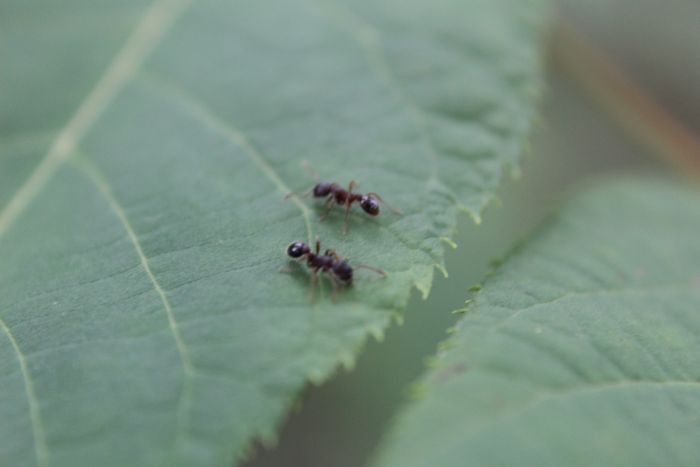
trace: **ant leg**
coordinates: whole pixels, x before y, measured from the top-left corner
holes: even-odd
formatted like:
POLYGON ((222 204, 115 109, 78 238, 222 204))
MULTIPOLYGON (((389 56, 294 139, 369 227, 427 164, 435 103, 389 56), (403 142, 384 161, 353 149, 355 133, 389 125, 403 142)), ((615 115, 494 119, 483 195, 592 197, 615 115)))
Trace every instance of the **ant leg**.
POLYGON ((318 255, 319 255, 320 251, 320 239, 317 235, 315 242, 315 254, 318 255))
POLYGON ((346 199, 344 205, 345 205, 344 210, 344 217, 342 230, 342 234, 345 235, 347 234, 347 228, 349 211, 352 203, 351 198, 352 200, 352 190, 357 184, 356 180, 351 180, 348 186, 346 199))
POLYGON ((293 273, 292 269, 288 267, 280 267, 277 272, 289 274, 293 273))
POLYGON ((321 216, 320 221, 321 221, 325 220, 328 216, 337 203, 333 194, 330 194, 327 199, 326 204, 325 202, 326 212, 321 216))
POLYGON ((313 304, 315 297, 315 291, 317 280, 318 280, 317 275, 317 271, 316 269, 312 269, 311 274, 311 282, 309 299, 313 304))
POLYGON ((370 192, 366 194, 368 195, 366 196, 371 196, 377 199, 384 204, 391 210, 396 214, 401 215, 403 214, 402 211, 392 206, 388 203, 378 194, 374 192, 370 192))
POLYGON ((336 281, 335 277, 331 274, 328 275, 330 281, 332 285, 332 291, 331 298, 333 303, 336 303, 337 294, 338 286, 337 279, 336 281))
POLYGON ((344 213, 344 217, 342 230, 342 234, 346 236, 347 232, 348 217, 351 205, 350 203, 350 199, 349 196, 345 204, 344 213))
POLYGON ((363 264, 357 264, 352 266, 355 266, 353 267, 367 269, 377 273, 385 277, 387 276, 387 273, 381 269, 370 266, 363 264))

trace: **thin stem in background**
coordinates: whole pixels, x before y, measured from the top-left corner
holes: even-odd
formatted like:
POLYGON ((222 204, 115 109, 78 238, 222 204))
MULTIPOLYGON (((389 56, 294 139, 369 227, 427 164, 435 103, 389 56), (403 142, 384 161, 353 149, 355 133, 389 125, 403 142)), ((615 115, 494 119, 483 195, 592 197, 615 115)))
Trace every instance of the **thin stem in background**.
POLYGON ((613 62, 603 51, 596 47, 582 34, 566 20, 559 18, 554 30, 552 52, 553 62, 571 79, 582 88, 618 122, 633 137, 651 148, 653 153, 662 158, 684 174, 700 180, 700 139, 676 116, 667 109, 622 69, 613 62))

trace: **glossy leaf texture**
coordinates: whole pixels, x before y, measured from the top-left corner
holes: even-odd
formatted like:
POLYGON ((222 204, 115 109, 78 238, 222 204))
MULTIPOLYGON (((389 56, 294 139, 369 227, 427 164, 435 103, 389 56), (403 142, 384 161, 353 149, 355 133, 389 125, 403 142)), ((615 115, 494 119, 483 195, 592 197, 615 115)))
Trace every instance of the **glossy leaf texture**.
POLYGON ((423 397, 407 405, 390 433, 375 465, 381 466, 602 465, 694 465, 700 456, 700 301, 700 191, 653 179, 610 182, 592 189, 574 199, 530 241, 521 247, 488 279, 418 388, 423 397))
POLYGON ((381 0, 265 0, 214 1, 8 0, 0 18, 0 290, 0 466, 77 466, 232 465, 256 438, 273 439, 276 427, 306 381, 323 381, 339 363, 349 367, 368 333, 380 337, 391 319, 405 306, 414 285, 427 295, 435 266, 442 268, 443 250, 461 208, 477 217, 505 174, 514 169, 532 118, 539 79, 538 42, 544 14, 541 2, 474 0, 401 1, 381 0), (312 241, 319 234, 326 249, 388 271, 387 279, 357 269, 354 286, 342 291, 333 305, 327 281, 310 302, 308 273, 301 267, 282 275, 286 245, 295 240, 312 241), (345 184, 356 178, 362 191, 376 191, 405 214, 397 217, 386 209, 375 219, 354 208, 347 236, 342 236, 340 210, 321 223, 321 204, 307 198, 282 199, 289 191, 304 191, 314 182, 301 165, 305 160, 325 179, 345 184))

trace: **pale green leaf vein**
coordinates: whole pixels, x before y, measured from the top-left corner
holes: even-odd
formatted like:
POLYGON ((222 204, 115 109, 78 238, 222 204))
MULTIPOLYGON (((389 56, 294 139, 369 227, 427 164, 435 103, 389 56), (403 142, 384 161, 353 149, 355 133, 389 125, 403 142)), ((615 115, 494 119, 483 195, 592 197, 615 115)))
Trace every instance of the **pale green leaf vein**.
POLYGON ((75 150, 78 144, 88 130, 97 120, 158 44, 170 28, 191 2, 191 0, 156 0, 148 9, 136 27, 93 88, 79 106, 76 112, 53 141, 47 153, 32 173, 15 193, 0 214, 0 239, 15 220, 41 191, 57 170, 75 150))
MULTIPOLYGON (((282 194, 287 194, 293 191, 266 160, 262 153, 256 148, 242 130, 218 117, 199 100, 180 87, 163 77, 151 72, 142 72, 143 82, 159 92, 167 95, 181 104, 197 121, 223 135, 236 146, 242 148, 255 164, 275 185, 282 194)), ((313 231, 311 225, 311 210, 296 197, 290 198, 301 212, 307 230, 309 242, 313 242, 313 231)), ((380 228, 391 234, 410 249, 419 249, 416 245, 412 245, 399 234, 386 226, 378 224, 380 228)), ((429 253, 428 255, 433 261, 433 265, 447 277, 447 272, 437 257, 429 253)), ((425 296, 428 291, 422 290, 425 296)))
POLYGON ((664 381, 642 380, 620 380, 615 381, 582 385, 565 390, 546 392, 539 395, 530 400, 518 413, 524 412, 538 405, 552 400, 570 398, 586 393, 622 390, 633 388, 651 387, 666 388, 678 388, 687 387, 696 390, 700 389, 700 381, 686 380, 672 380, 664 381))
MULTIPOLYGON (((700 381, 686 380, 659 381, 647 380, 622 380, 618 381, 605 382, 582 385, 563 390, 543 392, 529 399, 521 406, 492 419, 487 423, 467 432, 463 432, 463 436, 458 443, 463 443, 466 438, 473 438, 495 426, 503 422, 523 415, 532 410, 536 410, 539 406, 553 401, 574 398, 589 393, 628 390, 632 388, 655 387, 660 388, 688 388, 694 390, 700 390, 700 381)), ((465 419, 464 424, 469 423, 469 420, 465 419)))
MULTIPOLYGON (((498 323, 494 330, 500 329, 509 321, 523 314, 537 308, 551 305, 573 298, 585 298, 594 296, 598 296, 626 294, 650 294, 662 292, 676 293, 685 291, 692 293, 697 293, 700 297, 700 290, 689 285, 675 284, 668 285, 630 286, 617 288, 603 289, 574 292, 570 292, 546 301, 536 303, 517 309, 507 308, 513 312, 498 323)), ((504 307, 496 304, 490 304, 491 306, 504 307)))
MULTIPOLYGON (((244 131, 229 122, 223 120, 217 116, 198 99, 179 86, 163 77, 152 73, 142 73, 143 79, 142 81, 158 92, 171 98, 189 112, 195 119, 206 127, 223 136, 235 146, 240 148, 277 188, 280 193, 286 195, 292 192, 291 188, 287 185, 276 171, 267 161, 262 153, 257 149, 246 135, 244 131)), ((296 197, 289 198, 300 211, 306 227, 309 243, 313 243, 313 230, 311 224, 311 210, 296 197)))
MULTIPOLYGON (((215 115, 198 99, 188 93, 183 89, 162 77, 150 72, 142 72, 143 81, 161 93, 165 93, 175 99, 189 111, 193 117, 206 126, 227 137, 227 139, 237 146, 243 149, 246 153, 260 169, 275 185, 281 193, 287 194, 293 191, 266 160, 262 153, 253 145, 243 131, 230 123, 224 121, 215 115)), ((313 242, 313 236, 310 218, 311 210, 296 197, 290 198, 301 211, 307 229, 309 242, 313 242)), ((383 224, 378 224, 379 228, 391 234, 410 249, 421 249, 416 245, 411 244, 397 232, 383 224)), ((434 266, 447 276, 447 272, 436 256, 426 252, 433 261, 434 266)))
POLYGON ((171 332, 175 341, 183 369, 183 386, 178 403, 176 435, 174 444, 177 446, 187 427, 192 396, 192 386, 194 375, 194 370, 189 351, 185 342, 178 322, 175 317, 170 303, 165 292, 153 272, 148 259, 145 254, 138 236, 127 216, 126 211, 115 197, 107 180, 97 167, 84 157, 74 156, 75 164, 98 189, 122 224, 137 254, 141 264, 163 305, 171 332))
POLYGON ((29 372, 25 355, 22 352, 15 338, 7 326, 1 318, 0 321, 0 327, 8 337, 19 362, 27 397, 29 409, 29 415, 32 427, 36 459, 38 467, 44 467, 49 465, 49 452, 44 433, 43 424, 38 404, 38 400, 35 393, 33 381, 29 372))

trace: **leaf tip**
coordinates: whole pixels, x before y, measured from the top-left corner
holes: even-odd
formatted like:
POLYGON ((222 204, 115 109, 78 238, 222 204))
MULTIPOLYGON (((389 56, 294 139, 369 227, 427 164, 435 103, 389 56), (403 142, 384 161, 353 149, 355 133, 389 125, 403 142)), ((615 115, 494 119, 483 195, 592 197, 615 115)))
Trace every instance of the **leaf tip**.
POLYGON ((383 328, 379 326, 374 326, 367 328, 367 332, 378 342, 382 342, 383 341, 385 337, 385 333, 383 328))
POLYGON ((322 370, 318 369, 313 369, 309 371, 307 375, 307 379, 313 384, 317 386, 323 383, 325 379, 324 377, 324 373, 322 370))
MULTIPOLYGON (((444 352, 454 347, 455 343, 452 339, 448 339, 443 341, 438 344, 438 352, 444 352)), ((447 334, 450 334, 449 330, 447 334)))
POLYGON ((414 284, 415 286, 419 291, 423 300, 425 300, 428 298, 430 289, 430 285, 428 284, 416 282, 414 284))
POLYGON ((261 434, 260 439, 261 444, 267 449, 275 448, 278 443, 278 437, 275 431, 264 432, 266 433, 261 434))
POLYGON ((477 225, 480 225, 482 222, 482 220, 479 207, 475 208, 470 207, 463 204, 458 204, 457 206, 458 210, 467 214, 470 219, 477 225))
POLYGON ((354 369, 356 361, 354 356, 353 354, 348 352, 349 353, 344 353, 339 356, 339 360, 342 366, 346 371, 350 371, 354 369))
POLYGON ((481 225, 482 221, 481 215, 473 211, 469 210, 467 210, 467 212, 470 217, 476 225, 481 225))
POLYGON ((456 242, 455 242, 450 238, 446 236, 443 236, 439 238, 440 240, 441 241, 446 244, 453 249, 457 249, 458 246, 456 242))

